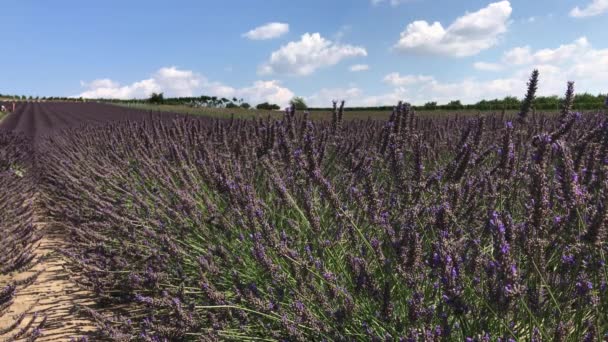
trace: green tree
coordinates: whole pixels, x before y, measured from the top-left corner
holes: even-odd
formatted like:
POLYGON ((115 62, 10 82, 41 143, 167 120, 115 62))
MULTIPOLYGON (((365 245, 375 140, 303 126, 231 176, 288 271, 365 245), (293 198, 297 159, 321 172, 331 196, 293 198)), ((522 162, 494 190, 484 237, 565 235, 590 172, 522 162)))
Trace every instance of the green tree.
POLYGON ((303 98, 302 97, 298 97, 296 96, 290 101, 290 105, 294 106, 296 110, 305 110, 308 108, 303 98))
POLYGON ((507 109, 518 109, 521 105, 521 103, 517 97, 512 96, 508 96, 503 99, 503 104, 506 110, 507 109))
POLYGON ((433 110, 437 109, 437 102, 428 102, 424 104, 424 109, 429 110, 433 110))
POLYGON ((277 110, 281 107, 275 104, 270 104, 267 102, 263 102, 265 103, 258 104, 256 107, 257 109, 262 110, 277 110))
POLYGON ((161 91, 161 93, 152 93, 149 99, 148 98, 148 102, 155 104, 160 104, 164 103, 164 95, 161 91))
POLYGON ((448 109, 462 109, 463 107, 463 106, 460 100, 452 100, 454 101, 450 101, 445 107, 448 109))

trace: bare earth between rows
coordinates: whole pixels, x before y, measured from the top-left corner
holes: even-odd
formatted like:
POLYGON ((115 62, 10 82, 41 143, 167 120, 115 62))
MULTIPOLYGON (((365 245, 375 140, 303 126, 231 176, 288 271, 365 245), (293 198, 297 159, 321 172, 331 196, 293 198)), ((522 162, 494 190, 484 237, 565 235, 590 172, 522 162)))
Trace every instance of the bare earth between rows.
MULTIPOLYGON (((35 265, 26 271, 0 276, 0 288, 38 274, 34 282, 28 285, 18 286, 14 300, 7 313, 0 318, 0 342, 11 340, 22 329, 29 331, 21 339, 22 341, 31 335, 32 330, 44 322, 40 337, 35 341, 67 341, 84 336, 95 336, 90 333, 97 329, 89 319, 82 317, 76 309, 80 306, 89 306, 93 304, 92 294, 77 286, 66 268, 67 264, 59 250, 66 246, 65 233, 60 225, 50 222, 37 210, 34 222, 42 237, 36 246, 35 253, 36 257, 35 265), (16 328, 2 335, 3 328, 13 326, 17 319, 21 321, 16 328)), ((34 145, 42 142, 44 137, 63 129, 115 121, 140 119, 150 114, 97 103, 77 104, 45 103, 18 103, 17 110, 0 120, 0 130, 18 133, 30 137, 34 145)))
POLYGON ((37 261, 34 267, 26 271, 6 276, 0 278, 0 288, 16 281, 22 280, 39 273, 35 281, 29 285, 19 286, 13 302, 7 314, 0 319, 0 330, 14 323, 19 316, 25 313, 25 316, 17 328, 6 335, 0 335, 0 341, 7 340, 21 329, 25 328, 32 329, 45 320, 40 337, 35 341, 68 341, 73 338, 77 339, 95 330, 94 324, 89 320, 80 316, 77 311, 77 306, 87 306, 93 303, 91 294, 79 288, 73 281, 70 274, 65 268, 65 262, 59 251, 64 244, 62 237, 60 226, 46 222, 39 217, 36 224, 43 237, 39 242, 35 251, 37 261))

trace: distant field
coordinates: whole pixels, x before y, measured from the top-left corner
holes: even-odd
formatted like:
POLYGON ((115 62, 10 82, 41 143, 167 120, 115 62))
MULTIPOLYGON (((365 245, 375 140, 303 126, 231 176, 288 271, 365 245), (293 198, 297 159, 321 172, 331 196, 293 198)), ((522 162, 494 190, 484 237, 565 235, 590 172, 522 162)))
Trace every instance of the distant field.
MULTIPOLYGON (((109 105, 100 103, 64 102, 21 102, 17 104, 14 112, 8 114, 4 113, 5 117, 0 123, 0 130, 23 134, 25 136, 35 140, 64 129, 78 127, 83 125, 92 126, 118 121, 123 121, 128 118, 132 121, 136 121, 142 119, 147 119, 151 117, 148 113, 142 111, 109 105)), ((170 118, 170 115, 163 115, 162 118, 170 118)), ((0 165, 2 156, 0 152, 0 165)), ((201 116, 200 120, 205 120, 201 116)))
POLYGON ((202 115, 212 117, 228 117, 233 114, 234 114, 236 118, 246 118, 248 119, 253 118, 266 117, 270 115, 274 117, 278 117, 282 115, 282 112, 272 111, 250 110, 239 108, 196 108, 183 105, 166 105, 144 104, 131 104, 111 103, 111 104, 123 107, 133 108, 145 110, 167 112, 186 113, 184 114, 202 115))
MULTIPOLYGON (((277 118, 283 115, 283 111, 252 110, 237 108, 195 108, 184 105, 165 105, 143 104, 123 104, 111 103, 115 105, 146 110, 166 112, 173 112, 224 118, 229 117, 234 114, 236 118, 244 118, 248 119, 255 118, 264 118, 270 115, 272 117, 277 118)), ((366 120, 369 118, 376 120, 385 120, 390 116, 390 112, 373 110, 367 111, 349 111, 347 108, 344 114, 344 120, 366 120)), ((418 111, 419 115, 430 116, 428 117, 451 115, 457 114, 467 116, 476 116, 481 113, 485 114, 497 112, 495 111, 463 111, 465 112, 453 111, 436 110, 434 111, 418 111)), ((313 120, 330 120, 332 116, 330 111, 324 111, 313 110, 309 112, 313 120)), ((517 111, 507 111, 506 113, 510 115, 515 115, 517 111)))

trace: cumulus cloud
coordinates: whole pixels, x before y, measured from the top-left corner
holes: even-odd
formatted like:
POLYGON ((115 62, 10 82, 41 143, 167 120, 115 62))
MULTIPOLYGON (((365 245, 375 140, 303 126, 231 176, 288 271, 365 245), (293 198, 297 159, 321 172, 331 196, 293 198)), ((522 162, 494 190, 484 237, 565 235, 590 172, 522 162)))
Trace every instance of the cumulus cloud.
POLYGON ((503 69, 506 65, 515 66, 519 66, 529 64, 558 64, 572 61, 576 57, 588 52, 591 47, 589 42, 586 37, 582 37, 569 44, 563 44, 556 48, 552 49, 547 48, 534 51, 528 46, 516 47, 505 52, 500 63, 491 63, 481 62, 475 63, 474 67, 479 70, 484 70, 497 71, 503 69))
POLYGON ((219 83, 211 84, 204 89, 209 93, 218 96, 230 98, 235 97, 245 99, 253 104, 264 102, 278 104, 285 107, 295 95, 290 89, 283 87, 280 81, 276 80, 271 80, 269 81, 255 81, 251 86, 240 88, 229 87, 219 83))
POLYGON ((508 64, 519 65, 525 64, 531 62, 533 58, 532 56, 531 49, 528 45, 523 47, 517 47, 510 50, 504 53, 503 57, 503 61, 508 64))
POLYGON ((365 64, 356 64, 354 65, 353 65, 349 68, 351 72, 356 72, 365 71, 369 70, 369 65, 365 64))
POLYGON ((418 105, 431 101, 446 103, 453 100, 460 100, 464 103, 474 103, 484 99, 502 98, 509 96, 523 97, 526 90, 526 84, 533 67, 540 70, 540 80, 538 94, 543 96, 564 94, 567 81, 576 81, 577 91, 595 93, 606 92, 605 81, 608 77, 608 49, 595 49, 584 36, 573 42, 556 47, 534 50, 529 47, 523 47, 507 51, 499 61, 488 63, 479 61, 476 67, 497 70, 506 73, 494 79, 483 79, 476 77, 468 77, 460 80, 446 81, 432 75, 402 74, 395 72, 387 74, 381 81, 391 88, 384 93, 371 94, 357 87, 329 89, 324 89, 306 98, 313 106, 327 106, 334 99, 338 100, 345 99, 348 106, 372 106, 393 105, 402 100, 418 105))
POLYGON ((384 77, 383 82, 396 87, 401 87, 405 86, 412 85, 419 83, 431 81, 433 78, 429 76, 419 75, 405 75, 403 76, 399 73, 395 72, 389 74, 384 77))
POLYGON ((85 88, 114 88, 119 87, 119 84, 115 82, 110 79, 98 79, 88 83, 83 81, 80 82, 81 86, 85 88))
POLYGON ((401 34, 399 41, 393 46, 396 50, 404 52, 425 53, 459 57, 472 56, 497 44, 499 37, 506 32, 512 9, 509 1, 501 1, 490 4, 486 7, 475 12, 466 14, 458 18, 446 28, 439 22, 429 23, 423 20, 415 21, 409 24, 401 34))
POLYGON ((347 88, 324 88, 313 94, 304 98, 308 105, 314 107, 329 107, 332 105, 332 101, 340 101, 344 100, 350 106, 357 105, 357 99, 362 96, 363 92, 360 88, 354 86, 347 88))
POLYGON ((560 95, 565 91, 567 81, 576 81, 578 92, 600 93, 606 91, 605 82, 608 77, 608 49, 597 49, 583 36, 571 42, 554 47, 535 50, 528 46, 515 48, 507 51, 497 61, 477 62, 474 68, 501 72, 501 76, 489 79, 484 79, 477 77, 468 77, 463 79, 446 81, 438 76, 421 74, 402 74, 398 72, 389 73, 382 78, 382 82, 390 87, 388 91, 380 93, 369 93, 363 89, 353 85, 345 88, 324 88, 304 98, 310 105, 326 107, 330 105, 332 100, 346 100, 348 106, 369 106, 394 105, 401 100, 420 105, 430 101, 445 103, 454 100, 460 100, 464 103, 474 103, 483 99, 503 98, 507 96, 523 97, 526 90, 526 84, 533 67, 540 70, 539 96, 560 95))
POLYGON ((592 49, 591 45, 586 37, 581 37, 571 43, 567 44, 563 44, 554 49, 546 48, 534 51, 528 46, 518 47, 512 49, 505 52, 502 58, 503 64, 519 65, 530 64, 558 64, 567 62, 571 62, 581 56, 583 56, 592 49))
POLYGON ((489 63, 480 61, 474 65, 477 69, 502 71, 513 70, 501 77, 487 80, 474 77, 453 81, 444 81, 430 75, 402 75, 396 72, 387 74, 382 81, 394 88, 388 92, 378 95, 362 94, 353 101, 367 105, 392 105, 401 99, 418 105, 430 101, 436 101, 440 103, 446 103, 452 100, 460 100, 464 103, 473 103, 483 99, 502 98, 506 96, 516 96, 520 98, 524 95, 528 78, 532 69, 537 68, 540 72, 539 95, 560 95, 564 92, 567 81, 575 81, 579 92, 601 93, 606 91, 605 81, 608 77, 608 49, 595 49, 584 36, 573 42, 556 47, 534 50, 529 47, 521 47, 506 51, 500 61, 489 63))
POLYGON ((500 71, 504 68, 501 64, 497 63, 477 62, 476 61, 473 65, 475 69, 483 71, 500 71))
POLYGON ((608 11, 608 0, 593 0, 582 9, 577 6, 570 11, 570 16, 577 18, 582 18, 600 15, 608 11))
POLYGON ((508 95, 514 95, 519 96, 524 89, 527 75, 522 75, 524 76, 501 78, 486 81, 482 81, 474 78, 468 78, 460 81, 452 82, 442 82, 433 78, 432 80, 423 84, 419 84, 413 95, 413 99, 418 102, 425 101, 436 101, 442 103, 446 103, 452 100, 460 100, 464 103, 471 103, 476 102, 482 99, 495 98, 501 98, 508 95))
POLYGON ((187 97, 195 95, 195 90, 199 88, 206 79, 190 70, 180 70, 175 67, 164 67, 157 71, 153 78, 159 85, 163 89, 169 94, 177 96, 187 97))
POLYGON ((301 76, 309 75, 316 71, 317 69, 334 65, 347 58, 362 56, 367 56, 367 52, 365 48, 346 44, 338 44, 324 38, 318 33, 304 33, 299 41, 292 41, 272 53, 268 61, 259 68, 258 72, 263 75, 274 74, 294 75, 301 76))
POLYGON ((242 36, 251 40, 265 40, 277 38, 289 32, 289 26, 287 23, 273 22, 255 28, 243 34, 242 36))
POLYGON ((526 85, 527 75, 522 74, 486 81, 470 78, 453 82, 443 82, 430 75, 401 75, 397 73, 391 73, 384 78, 384 82, 395 87, 389 91, 379 94, 367 94, 362 91, 357 92, 355 96, 351 96, 347 104, 351 106, 386 106, 394 105, 401 101, 406 101, 416 105, 421 105, 430 101, 435 101, 441 103, 446 103, 453 100, 460 100, 464 103, 473 103, 482 99, 495 98, 501 98, 508 95, 521 95, 526 85))
POLYGON ((555 49, 543 49, 539 50, 533 54, 531 62, 536 63, 561 63, 565 62, 570 61, 582 52, 588 51, 591 47, 586 37, 581 37, 572 43, 568 44, 561 45, 555 49))
POLYGON ((411 98, 409 90, 404 87, 399 87, 394 89, 388 93, 375 95, 366 94, 364 90, 355 86, 351 86, 347 88, 324 88, 305 98, 307 104, 313 107, 330 107, 333 101, 345 101, 347 107, 363 107, 387 105, 396 105, 398 101, 411 98))
POLYGON ((168 97, 187 97, 201 95, 216 96, 230 98, 234 97, 241 98, 252 103, 270 102, 282 105, 287 105, 289 101, 294 95, 292 91, 282 85, 280 81, 274 80, 265 81, 259 80, 254 82, 249 86, 237 88, 219 82, 211 81, 201 75, 189 70, 181 70, 175 67, 164 67, 155 72, 151 78, 123 85, 110 79, 98 79, 91 82, 81 82, 81 86, 86 89, 76 97, 91 98, 125 99, 138 98, 148 98, 152 92, 162 92, 168 97))
POLYGON ((82 81, 81 84, 86 90, 79 94, 78 97, 89 98, 121 99, 140 98, 148 97, 152 92, 161 92, 161 87, 153 78, 131 83, 133 84, 122 86, 118 83, 107 79, 100 79, 87 83, 82 81))
POLYGON ((81 81, 81 84, 86 90, 78 96, 88 98, 116 98, 120 99, 137 98, 143 98, 147 97, 154 92, 164 92, 169 96, 193 96, 194 92, 199 88, 204 80, 200 75, 188 70, 180 70, 173 66, 159 69, 152 77, 144 80, 135 82, 129 85, 123 85, 109 79, 100 79, 87 83, 81 81))

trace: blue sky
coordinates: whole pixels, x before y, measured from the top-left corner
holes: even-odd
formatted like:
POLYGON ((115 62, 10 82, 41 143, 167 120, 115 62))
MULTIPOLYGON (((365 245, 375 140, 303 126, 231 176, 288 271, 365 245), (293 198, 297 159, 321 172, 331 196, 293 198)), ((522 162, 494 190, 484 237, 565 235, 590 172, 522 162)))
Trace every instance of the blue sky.
POLYGON ((242 98, 254 104, 268 101, 285 105, 292 96, 302 96, 313 106, 329 106, 332 99, 345 99, 349 105, 390 105, 401 99, 418 104, 428 101, 446 102, 456 98, 468 103, 485 98, 523 95, 527 76, 535 66, 541 70, 540 94, 563 94, 567 80, 575 80, 578 92, 608 92, 608 0, 522 0, 500 1, 408 0, 306 0, 140 1, 2 0, 0 54, 0 93, 52 96, 116 97, 124 98, 145 97, 154 91, 162 91, 169 96, 211 95, 242 98))

